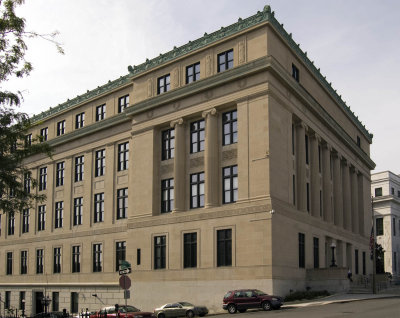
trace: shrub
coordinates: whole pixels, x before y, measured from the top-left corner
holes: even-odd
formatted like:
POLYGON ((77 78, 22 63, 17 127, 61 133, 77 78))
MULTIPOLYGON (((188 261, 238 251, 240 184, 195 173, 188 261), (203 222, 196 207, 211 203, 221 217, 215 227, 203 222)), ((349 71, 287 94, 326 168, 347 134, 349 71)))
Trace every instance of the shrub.
POLYGON ((325 296, 329 296, 330 294, 327 290, 319 291, 313 291, 310 290, 306 291, 297 291, 290 294, 285 297, 284 300, 285 302, 299 300, 307 299, 308 300, 316 298, 325 296))

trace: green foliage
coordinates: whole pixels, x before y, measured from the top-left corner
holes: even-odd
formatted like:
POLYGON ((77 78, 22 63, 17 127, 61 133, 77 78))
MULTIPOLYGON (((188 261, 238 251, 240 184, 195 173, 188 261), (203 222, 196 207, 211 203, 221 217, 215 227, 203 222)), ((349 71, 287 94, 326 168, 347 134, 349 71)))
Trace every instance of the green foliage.
POLYGON ((329 296, 330 294, 329 292, 325 290, 321 291, 313 291, 310 290, 306 291, 298 291, 291 293, 285 297, 284 301, 286 302, 291 301, 302 300, 306 299, 307 300, 313 299, 321 297, 329 296))
POLYGON ((43 201, 46 196, 34 194, 37 180, 31 177, 30 172, 24 166, 25 160, 31 156, 40 154, 51 155, 51 150, 49 144, 40 142, 39 138, 33 136, 32 143, 26 143, 26 135, 31 127, 31 122, 26 114, 15 111, 15 107, 20 105, 22 96, 20 92, 11 92, 3 89, 2 84, 12 77, 20 78, 29 75, 32 69, 32 64, 24 59, 27 48, 25 39, 33 37, 39 37, 54 43, 59 50, 63 53, 60 45, 54 39, 58 32, 46 35, 25 31, 25 19, 17 16, 15 12, 16 7, 24 3, 24 0, 0 0, 0 210, 4 213, 20 212, 24 209, 30 207, 34 201, 43 201), (30 190, 24 185, 24 181, 29 182, 30 190))
POLYGON ((381 245, 375 242, 375 250, 376 268, 376 274, 381 274, 385 273, 384 266, 384 255, 385 251, 381 245))

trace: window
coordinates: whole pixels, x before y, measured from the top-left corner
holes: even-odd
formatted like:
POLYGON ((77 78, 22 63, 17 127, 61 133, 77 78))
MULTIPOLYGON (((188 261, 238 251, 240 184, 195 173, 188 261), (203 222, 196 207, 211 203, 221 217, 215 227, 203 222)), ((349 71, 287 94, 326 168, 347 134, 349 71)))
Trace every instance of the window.
POLYGON ((158 78, 157 83, 157 94, 161 94, 169 91, 170 89, 170 74, 168 74, 158 78))
POLYGON ((375 197, 382 196, 382 189, 380 186, 379 188, 375 188, 375 197))
POLYGON ((231 266, 232 264, 232 230, 230 229, 226 229, 222 230, 218 230, 217 233, 217 265, 218 267, 223 266, 231 266))
POLYGON ((396 236, 396 221, 394 217, 393 219, 393 226, 392 224, 393 230, 393 236, 396 236))
POLYGON ((359 273, 359 253, 358 249, 355 249, 355 274, 358 275, 359 273))
POLYGON ((320 190, 319 193, 319 207, 320 217, 324 216, 323 215, 323 201, 322 190, 320 190))
POLYGON ((39 169, 39 191, 46 190, 47 184, 47 167, 44 167, 39 169))
POLYGON ((93 272, 101 272, 102 270, 102 244, 100 243, 98 244, 93 244, 93 272))
POLYGON ((391 195, 394 195, 395 193, 395 191, 393 187, 391 189, 391 195))
POLYGON ((195 208, 204 207, 204 172, 200 172, 200 173, 191 174, 190 176, 191 188, 191 201, 190 206, 192 209, 195 208))
POLYGON ((140 265, 141 263, 141 250, 139 247, 137 250, 137 265, 140 265))
POLYGON ((127 108, 129 105, 129 95, 127 95, 120 97, 118 100, 118 113, 122 113, 126 107, 127 108))
POLYGON ((238 197, 238 176, 237 165, 233 166, 231 166, 223 168, 223 202, 224 204, 236 202, 238 197))
POLYGON ((105 172, 105 149, 102 149, 95 152, 95 177, 103 176, 105 172))
POLYGON ((60 247, 56 247, 55 249, 54 247, 53 262, 53 273, 61 273, 61 249, 60 247))
POLYGON ((233 110, 225 113, 222 115, 223 127, 223 145, 227 145, 235 143, 237 143, 238 136, 237 127, 237 110, 233 110))
POLYGON ((129 142, 125 142, 118 145, 118 171, 128 170, 129 158, 129 142))
POLYGON ((167 160, 173 158, 174 158, 174 142, 175 144, 174 135, 174 129, 172 128, 162 132, 162 160, 167 160))
POLYGON ((197 233, 195 232, 193 233, 185 233, 184 236, 184 268, 193 268, 197 267, 197 233))
POLYGON ((96 109, 96 122, 99 121, 104 120, 106 117, 106 104, 102 104, 104 105, 97 106, 96 109))
POLYGON ((71 302, 70 314, 71 313, 78 313, 79 311, 79 293, 75 292, 71 292, 71 298, 70 296, 71 302))
POLYGON ((294 206, 296 203, 296 181, 294 173, 292 176, 292 190, 293 202, 292 202, 294 206))
POLYGON ((383 223, 383 218, 376 218, 376 235, 379 236, 383 235, 384 234, 383 223))
POLYGON ((196 153, 202 151, 204 151, 205 141, 205 123, 204 118, 203 120, 199 120, 191 123, 190 125, 191 141, 191 145, 190 152, 192 153, 196 153))
POLYGON ((307 212, 310 212, 310 185, 307 181, 306 186, 306 204, 307 212))
POLYGON ((8 275, 12 275, 13 259, 13 253, 11 252, 7 252, 7 257, 6 270, 6 274, 8 275))
POLYGON ((55 203, 55 228, 62 228, 63 226, 63 208, 64 206, 63 201, 60 201, 55 203))
POLYGON ((298 83, 299 81, 299 70, 293 63, 292 65, 292 76, 298 83))
POLYGON ((308 166, 309 162, 309 138, 307 134, 305 136, 305 157, 306 163, 308 166))
POLYGON ((154 269, 165 269, 166 267, 166 236, 164 235, 162 236, 155 236, 154 239, 154 269))
POLYGON ((64 120, 57 122, 57 136, 60 136, 66 133, 65 132, 66 121, 64 120))
POLYGON ((84 156, 80 156, 75 158, 75 182, 83 181, 84 173, 84 156))
POLYGON ((305 268, 305 235, 302 233, 298 233, 298 247, 299 253, 298 251, 299 261, 299 267, 301 268, 305 268))
POLYGON ((400 197, 400 190, 397 191, 397 196, 400 197))
POLYGON ((166 179, 161 181, 161 190, 162 196, 161 209, 161 213, 171 212, 173 210, 174 206, 174 179, 170 178, 172 179, 166 179))
POLYGON ((313 239, 313 248, 314 264, 314 268, 319 268, 319 238, 315 237, 313 239))
POLYGON ((64 185, 64 181, 65 167, 65 162, 60 162, 56 164, 56 187, 64 185))
POLYGON ((125 188, 117 190, 117 219, 124 219, 127 217, 128 203, 128 188, 125 188))
POLYGON ((52 311, 59 311, 59 292, 52 292, 52 311))
POLYGON ((75 129, 79 129, 83 127, 84 127, 85 113, 83 112, 76 115, 75 125, 75 129))
POLYGON ((218 54, 217 58, 218 68, 218 73, 233 68, 233 49, 226 51, 219 54, 218 54))
POLYGON ((43 249, 38 249, 36 252, 36 273, 39 274, 43 274, 43 249))
POLYGON ((48 127, 44 127, 46 128, 42 128, 40 131, 40 141, 43 142, 48 140, 48 127))
POLYGON ((197 63, 190 65, 186 67, 186 84, 196 81, 200 79, 200 62, 197 62, 197 63))
POLYGON ((10 307, 11 295, 11 291, 5 291, 5 295, 4 308, 6 309, 10 309, 11 305, 10 307))
POLYGON ((393 254, 393 271, 396 272, 397 272, 397 254, 395 251, 393 254))
POLYGON ((30 215, 30 210, 28 209, 24 209, 22 213, 22 233, 28 233, 29 231, 29 227, 30 219, 29 221, 30 215))
POLYGON ((20 291, 19 296, 19 309, 23 311, 25 310, 25 297, 26 299, 25 291, 20 291))
POLYGON ((25 144, 26 146, 30 146, 32 143, 32 134, 29 134, 25 136, 25 144))
POLYGON ((21 251, 20 258, 20 274, 22 275, 27 274, 28 255, 28 252, 25 250, 23 251, 21 251))
POLYGON ((104 222, 104 193, 99 193, 94 195, 94 223, 104 222))
POLYGON ((31 174, 32 173, 28 172, 24 174, 24 191, 29 194, 31 190, 31 174))
POLYGON ((366 275, 366 252, 362 252, 362 274, 365 275, 366 275))
POLYGON ((80 271, 81 259, 80 246, 72 246, 72 273, 79 273, 80 271))
POLYGON ((46 206, 44 205, 42 205, 38 207, 38 231, 42 231, 45 230, 45 224, 46 206))
POLYGON ((73 224, 74 226, 83 224, 82 223, 82 218, 83 202, 83 198, 81 197, 77 197, 79 198, 74 198, 74 205, 73 220, 73 224))
POLYGON ((116 242, 116 271, 119 271, 119 268, 121 261, 125 261, 126 259, 126 242, 124 241, 120 242, 116 242))
POLYGON ((15 229, 15 217, 14 212, 10 212, 8 215, 8 235, 14 235, 15 229))

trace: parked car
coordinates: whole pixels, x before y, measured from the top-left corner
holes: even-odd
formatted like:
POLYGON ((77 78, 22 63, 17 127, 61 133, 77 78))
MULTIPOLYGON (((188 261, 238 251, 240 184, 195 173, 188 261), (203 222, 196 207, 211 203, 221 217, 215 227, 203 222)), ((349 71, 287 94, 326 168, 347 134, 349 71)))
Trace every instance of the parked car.
POLYGON ((133 306, 129 305, 125 306, 126 305, 117 305, 117 309, 115 305, 111 305, 113 306, 107 306, 102 308, 102 309, 95 313, 90 315, 90 318, 118 318, 118 317, 117 313, 119 313, 119 317, 124 318, 154 318, 154 317, 153 313, 149 312, 143 312, 139 309, 133 306))
POLYGON ((204 306, 196 306, 190 303, 186 302, 178 302, 166 304, 154 310, 154 313, 157 318, 181 317, 191 318, 195 316, 199 316, 202 317, 208 314, 208 309, 204 306))
POLYGON ((261 308, 267 311, 273 309, 279 309, 283 304, 283 299, 278 296, 269 295, 266 293, 256 289, 244 289, 240 290, 235 290, 227 292, 224 296, 223 301, 223 309, 228 311, 231 315, 238 311, 242 313, 248 309, 255 308, 261 308))

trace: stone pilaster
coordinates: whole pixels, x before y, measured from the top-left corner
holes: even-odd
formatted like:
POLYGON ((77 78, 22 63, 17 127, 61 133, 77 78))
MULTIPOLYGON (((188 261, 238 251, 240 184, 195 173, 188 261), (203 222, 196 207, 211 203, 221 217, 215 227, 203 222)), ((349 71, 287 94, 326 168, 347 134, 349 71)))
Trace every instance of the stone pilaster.
POLYGON ((351 194, 350 173, 350 169, 349 162, 344 160, 342 162, 342 178, 343 200, 343 226, 346 230, 350 230, 352 229, 351 220, 352 222, 351 213, 351 194))
POLYGON ((307 211, 306 188, 306 164, 305 141, 305 132, 308 126, 302 122, 296 125, 296 163, 297 195, 297 209, 301 211, 307 211))
POLYGON ((341 156, 337 153, 332 153, 333 167, 333 182, 334 204, 334 224, 341 227, 343 226, 343 198, 342 185, 341 162, 341 156))
POLYGON ((359 232, 359 219, 358 212, 359 214, 358 200, 359 202, 358 193, 358 182, 357 171, 354 167, 351 171, 350 175, 351 181, 351 208, 352 214, 351 212, 352 218, 352 229, 353 233, 358 234, 359 232))
POLYGON ((330 162, 331 148, 328 144, 324 143, 326 144, 321 145, 322 169, 323 196, 323 216, 325 221, 331 223, 334 221, 331 200, 332 193, 331 174, 331 166, 330 162))
POLYGON ((215 108, 211 109, 203 112, 202 115, 205 120, 205 149, 204 153, 205 171, 205 208, 210 207, 217 206, 219 202, 219 191, 220 187, 219 176, 219 149, 218 126, 218 114, 215 108))
POLYGON ((175 131, 175 146, 174 169, 174 207, 173 212, 178 212, 185 211, 186 185, 185 179, 186 173, 186 153, 185 130, 184 120, 181 118, 171 122, 170 125, 175 131))
POLYGON ((315 135, 310 136, 310 174, 311 188, 310 195, 311 211, 311 215, 315 217, 320 217, 320 213, 321 209, 320 204, 320 189, 321 189, 320 185, 319 162, 319 152, 318 148, 321 138, 317 134, 313 134, 315 135))

